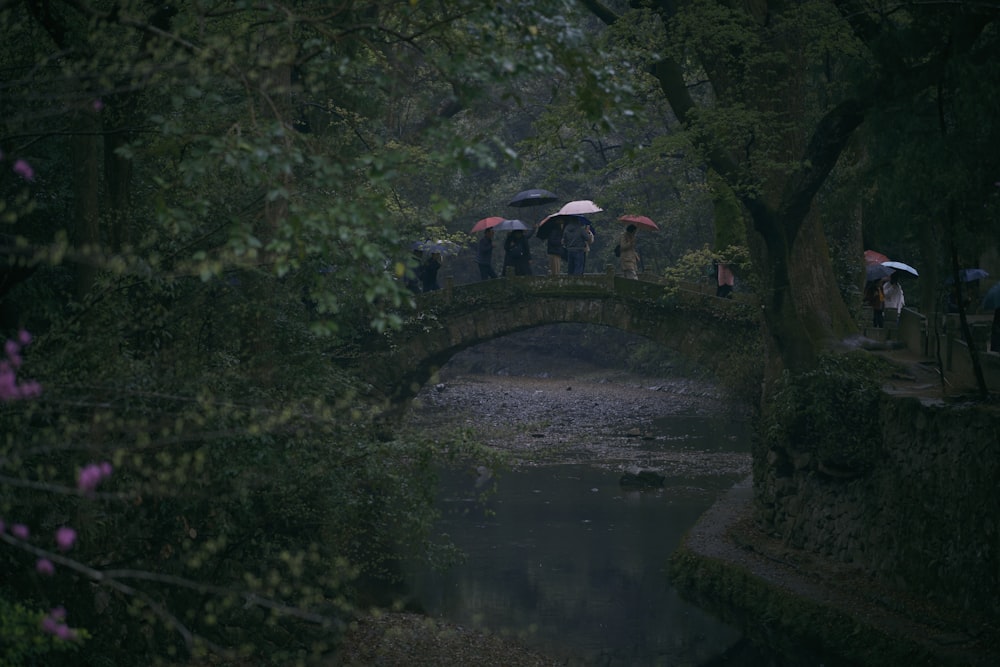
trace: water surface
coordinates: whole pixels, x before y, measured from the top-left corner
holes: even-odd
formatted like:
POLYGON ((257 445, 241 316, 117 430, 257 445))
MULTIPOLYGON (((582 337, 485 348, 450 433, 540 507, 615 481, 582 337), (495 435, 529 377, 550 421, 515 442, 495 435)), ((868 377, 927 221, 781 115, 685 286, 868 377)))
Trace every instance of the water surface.
MULTIPOLYGON (((666 561, 694 522, 736 479, 730 474, 669 475, 663 488, 638 491, 619 486, 621 472, 597 465, 563 464, 519 469, 496 477, 496 493, 483 503, 476 500, 483 489, 472 474, 446 473, 440 500, 443 517, 440 526, 468 556, 466 562, 446 572, 418 572, 413 577, 414 592, 428 614, 519 638, 522 642, 578 665, 696 665, 717 656, 740 638, 739 633, 678 597, 666 577, 666 561)), ((668 449, 689 454, 748 451, 742 424, 723 419, 667 418, 657 423, 657 436, 641 444, 654 455, 668 449)))

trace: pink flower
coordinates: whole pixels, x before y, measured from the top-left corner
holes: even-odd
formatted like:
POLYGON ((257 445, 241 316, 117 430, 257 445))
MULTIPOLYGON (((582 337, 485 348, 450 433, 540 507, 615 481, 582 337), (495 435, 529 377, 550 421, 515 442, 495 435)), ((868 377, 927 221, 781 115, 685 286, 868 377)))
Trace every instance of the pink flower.
POLYGON ((10 364, 13 368, 17 368, 21 366, 22 362, 22 358, 20 356, 20 346, 16 341, 9 340, 4 343, 4 350, 10 364))
POLYGON ((92 107, 95 112, 100 112, 104 107, 103 101, 99 99, 95 99, 92 104, 92 107))
POLYGON ((64 552, 71 549, 76 540, 77 534, 73 528, 64 526, 57 529, 55 536, 56 542, 59 549, 64 552))
POLYGON ((42 558, 36 562, 36 569, 39 573, 43 575, 50 576, 54 574, 55 569, 53 564, 50 560, 42 558))
POLYGON ((65 623, 66 613, 65 609, 61 607, 57 607, 50 612, 50 614, 43 618, 41 622, 41 629, 45 632, 53 635, 61 640, 68 641, 76 639, 77 635, 76 631, 68 627, 65 623))
POLYGON ((105 461, 99 464, 88 464, 81 469, 78 474, 78 489, 85 492, 92 492, 102 480, 108 477, 112 474, 113 469, 110 463, 105 461))
POLYGON ((34 173, 33 169, 29 163, 22 159, 18 159, 13 166, 13 171, 27 181, 34 181, 34 173))
POLYGON ((11 527, 11 534, 16 537, 22 540, 27 540, 30 534, 30 532, 27 526, 23 524, 13 524, 11 527))
POLYGON ((23 346, 30 344, 32 340, 31 334, 26 330, 21 329, 18 334, 18 342, 23 346))

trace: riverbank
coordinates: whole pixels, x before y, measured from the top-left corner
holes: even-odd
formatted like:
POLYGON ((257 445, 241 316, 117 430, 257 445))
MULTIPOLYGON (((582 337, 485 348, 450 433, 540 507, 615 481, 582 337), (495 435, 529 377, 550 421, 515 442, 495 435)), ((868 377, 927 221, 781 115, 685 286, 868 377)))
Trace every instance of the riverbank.
POLYGON ((775 647, 790 655, 807 655, 811 647, 822 646, 843 657, 846 665, 905 665, 934 667, 959 666, 975 667, 1000 664, 1000 639, 996 628, 976 617, 938 606, 875 583, 854 567, 789 547, 761 531, 753 520, 752 487, 749 477, 737 485, 702 516, 671 560, 671 579, 683 594, 744 631, 751 640, 769 641, 776 637, 795 637, 795 644, 775 647), (760 619, 768 619, 763 628, 760 619))

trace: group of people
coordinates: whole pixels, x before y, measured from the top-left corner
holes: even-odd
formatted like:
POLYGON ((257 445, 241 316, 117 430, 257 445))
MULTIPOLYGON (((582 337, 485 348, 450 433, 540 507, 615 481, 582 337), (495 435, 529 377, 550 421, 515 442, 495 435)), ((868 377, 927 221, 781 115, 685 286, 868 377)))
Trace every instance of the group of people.
POLYGON ((905 303, 903 288, 899 281, 898 272, 894 272, 887 278, 880 278, 875 280, 867 281, 863 297, 864 303, 872 308, 874 328, 885 328, 885 310, 895 311, 895 320, 898 321, 899 315, 905 303))
MULTIPOLYGON (((584 275, 587 256, 595 239, 594 231, 588 220, 582 216, 564 215, 548 220, 545 241, 549 275, 560 275, 563 271, 563 262, 566 262, 566 273, 570 275, 584 275)), ((531 229, 509 231, 503 242, 504 257, 500 275, 532 276, 530 239, 538 233, 539 225, 531 229)), ((629 224, 621 234, 618 254, 624 277, 637 280, 640 259, 636 246, 637 225, 629 224)), ((476 260, 482 281, 498 277, 493 267, 493 258, 495 230, 491 228, 485 230, 477 245, 476 260)))

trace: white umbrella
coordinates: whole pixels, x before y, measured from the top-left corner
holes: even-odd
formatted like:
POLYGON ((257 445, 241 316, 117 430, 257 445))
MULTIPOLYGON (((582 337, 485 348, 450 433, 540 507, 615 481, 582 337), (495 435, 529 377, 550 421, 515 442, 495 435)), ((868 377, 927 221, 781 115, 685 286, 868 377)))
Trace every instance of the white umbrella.
POLYGON ((564 205, 557 213, 557 215, 581 215, 601 212, 604 210, 599 207, 591 200, 579 200, 572 201, 564 205))
POLYGON ((901 262, 893 261, 883 261, 880 265, 887 267, 904 271, 912 274, 915 276, 919 276, 918 271, 913 267, 901 262))
POLYGON ((506 219, 493 227, 494 230, 499 231, 529 230, 529 228, 523 221, 515 219, 506 219))

